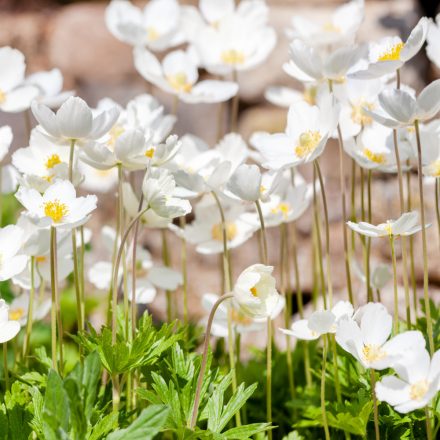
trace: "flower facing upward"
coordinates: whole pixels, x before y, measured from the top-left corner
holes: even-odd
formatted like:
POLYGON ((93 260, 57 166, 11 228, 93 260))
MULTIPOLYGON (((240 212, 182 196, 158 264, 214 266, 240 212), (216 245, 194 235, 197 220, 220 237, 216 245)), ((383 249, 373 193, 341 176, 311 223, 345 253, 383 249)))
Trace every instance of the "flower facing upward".
POLYGON ((2 298, 0 300, 0 343, 4 343, 12 339, 17 335, 20 330, 20 323, 16 320, 9 320, 9 307, 2 298))
POLYGON ((254 318, 258 318, 271 317, 274 311, 277 307, 281 297, 276 288, 276 283, 275 279, 272 275, 273 267, 260 264, 255 264, 244 270, 239 276, 233 288, 234 298, 237 303, 243 312, 254 318))

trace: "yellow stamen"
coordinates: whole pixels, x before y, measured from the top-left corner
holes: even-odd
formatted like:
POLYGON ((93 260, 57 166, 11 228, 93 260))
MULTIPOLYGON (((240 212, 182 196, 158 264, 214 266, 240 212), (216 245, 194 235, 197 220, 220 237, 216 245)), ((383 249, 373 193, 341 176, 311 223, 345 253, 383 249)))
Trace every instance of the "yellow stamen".
POLYGON ((151 42, 156 41, 159 37, 160 35, 157 30, 153 27, 149 27, 148 29, 147 27, 147 40, 151 42))
POLYGON ((258 295, 256 287, 255 286, 251 288, 250 291, 254 297, 257 297, 258 295))
POLYGON ((332 32, 337 33, 341 32, 341 29, 337 26, 330 22, 326 22, 322 27, 323 30, 327 32, 332 32))
POLYGON ((404 46, 404 42, 401 42, 396 44, 389 48, 385 51, 379 56, 378 61, 396 61, 400 60, 401 49, 402 50, 404 46))
POLYGON ((6 100, 6 95, 0 88, 0 104, 4 103, 6 100))
POLYGON ((317 89, 317 87, 316 86, 312 86, 306 88, 303 93, 303 98, 308 104, 312 105, 316 105, 317 89))
POLYGON ((386 155, 383 153, 375 153, 369 149, 364 147, 363 152, 364 156, 371 161, 378 164, 385 164, 386 162, 386 155))
MULTIPOLYGON (((237 233, 237 227, 235 223, 233 222, 226 222, 226 232, 227 240, 230 241, 234 239, 236 237, 237 233)), ((221 241, 223 240, 223 234, 222 223, 221 225, 220 223, 213 226, 211 231, 211 235, 214 240, 221 241)))
POLYGON ((353 121, 354 122, 361 125, 365 127, 366 126, 371 125, 373 121, 372 117, 366 114, 363 109, 366 108, 370 111, 374 109, 374 104, 363 101, 361 101, 357 104, 352 106, 352 108, 351 117, 353 121))
POLYGON ((410 398, 417 401, 422 400, 427 393, 429 389, 429 385, 427 381, 425 380, 421 380, 410 386, 410 398))
POLYGON ((51 169, 58 164, 59 164, 62 162, 58 154, 54 154, 50 156, 49 156, 45 164, 45 165, 47 169, 51 169))
POLYGON ((155 148, 151 148, 149 149, 145 152, 145 156, 151 159, 153 158, 155 152, 155 148))
POLYGON ((47 257, 45 256, 37 256, 35 259, 37 263, 42 263, 46 261, 47 259, 47 257))
POLYGON ((282 213, 283 217, 286 218, 288 217, 288 214, 290 210, 290 204, 286 202, 281 202, 275 207, 271 209, 271 211, 273 214, 282 213))
POLYGON ((242 325, 248 325, 252 324, 253 320, 242 313, 238 311, 233 308, 231 308, 231 318, 234 323, 242 325))
POLYGON ((440 159, 437 159, 437 160, 430 164, 425 168, 427 174, 433 177, 440 177, 440 159))
POLYGON ((245 60, 245 56, 243 52, 235 49, 229 49, 231 50, 226 50, 221 53, 221 59, 223 63, 230 65, 236 65, 243 64, 245 60))
POLYGON ((295 153, 299 158, 303 158, 313 152, 319 143, 321 139, 321 135, 319 131, 308 130, 308 131, 302 133, 299 138, 299 145, 295 147, 295 153))
POLYGON ((49 183, 51 183, 53 179, 54 175, 46 175, 48 176, 44 176, 41 178, 49 183))
POLYGON ((55 223, 59 223, 62 219, 69 211, 66 205, 60 202, 60 201, 56 199, 53 201, 51 201, 44 203, 44 210, 45 216, 50 217, 55 223))
POLYGON ((365 361, 369 363, 377 361, 382 359, 386 356, 386 352, 379 346, 375 345, 365 345, 362 350, 362 351, 365 361))
POLYGON ((391 221, 388 220, 384 227, 384 228, 390 237, 394 234, 393 233, 392 225, 391 221))
POLYGON ((10 309, 9 312, 9 319, 14 321, 18 320, 24 316, 24 309, 22 308, 17 308, 15 309, 10 309))
POLYGON ((192 88, 192 83, 191 85, 188 81, 187 76, 184 72, 180 72, 173 75, 168 76, 167 78, 168 82, 172 88, 178 92, 190 93, 188 92, 190 92, 192 88))

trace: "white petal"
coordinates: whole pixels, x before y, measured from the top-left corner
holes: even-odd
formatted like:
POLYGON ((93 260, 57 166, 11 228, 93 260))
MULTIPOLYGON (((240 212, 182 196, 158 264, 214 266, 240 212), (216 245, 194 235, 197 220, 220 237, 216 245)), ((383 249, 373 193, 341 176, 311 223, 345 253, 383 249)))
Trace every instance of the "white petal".
POLYGON ((71 97, 61 106, 56 115, 60 131, 63 136, 68 138, 77 139, 86 138, 91 132, 93 124, 93 118, 92 113, 85 101, 78 97, 71 97))

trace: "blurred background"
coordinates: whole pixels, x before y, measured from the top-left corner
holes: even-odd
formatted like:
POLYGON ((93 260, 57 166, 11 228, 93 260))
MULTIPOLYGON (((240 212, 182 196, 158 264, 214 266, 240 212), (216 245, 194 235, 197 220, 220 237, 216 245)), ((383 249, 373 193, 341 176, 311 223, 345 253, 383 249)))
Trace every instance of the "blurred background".
MULTIPOLYGON (((152 90, 134 69, 131 48, 115 39, 106 28, 104 18, 107 1, 29 0, 0 0, 0 46, 12 46, 23 52, 27 62, 27 73, 58 67, 64 75, 66 89, 73 89, 93 107, 101 98, 109 97, 124 105, 136 95, 150 90, 170 111, 172 98, 157 90, 152 90)), ((294 14, 321 19, 342 2, 335 0, 267 0, 270 7, 270 22, 278 32, 278 44, 265 64, 245 74, 245 78, 240 78, 240 101, 239 130, 246 140, 254 131, 261 130, 273 132, 285 130, 286 109, 277 108, 265 101, 264 92, 269 85, 287 85, 301 88, 282 71, 282 65, 288 58, 288 41, 284 31, 294 14)), ((439 1, 393 0, 366 0, 366 18, 359 32, 361 41, 374 40, 386 35, 399 35, 405 39, 421 15, 435 16, 439 5, 439 1)), ((344 290, 343 250, 340 223, 337 143, 330 143, 321 162, 327 183, 331 223, 333 280, 336 290, 344 290)), ((193 133, 214 145, 216 135, 215 123, 218 107, 214 105, 181 105, 178 110, 178 122, 175 128, 177 134, 193 133)), ((190 278, 190 310, 197 316, 201 315, 200 298, 205 291, 218 292, 220 284, 218 258, 203 256, 190 252, 190 267, 197 268, 197 280, 190 278)), ((373 200, 374 222, 380 222, 399 212, 396 180, 378 174, 374 181, 373 194, 376 190, 382 196, 373 200)), ((310 295, 312 287, 310 234, 311 225, 310 212, 298 221, 299 254, 304 295, 310 295)), ((403 71, 403 82, 419 89, 428 81, 440 77, 421 52, 403 71)), ((254 263, 258 251, 257 240, 253 239, 233 252, 235 274, 248 265, 254 263)), ((99 209, 89 224, 96 234, 112 215, 114 207, 114 193, 100 196, 99 209)), ((14 132, 14 148, 26 146, 25 125, 21 114, 0 114, 0 125, 10 124, 14 132)), ((438 238, 435 230, 431 227, 433 236, 429 244, 435 258, 430 259, 430 281, 440 286, 440 268, 438 264, 438 238)), ((160 256, 160 234, 147 232, 141 238, 154 255, 160 256)), ((388 243, 384 240, 375 247, 376 260, 389 259, 388 243)), ((271 231, 270 260, 275 263, 278 257, 277 231, 271 231)), ((172 243, 175 268, 179 265, 180 246, 177 239, 172 243)), ((164 309, 164 300, 162 295, 152 307, 160 315, 164 309)), ((417 260, 416 274, 419 283, 422 279, 422 269, 417 260)), ((180 0, 181 4, 196 4, 196 1, 180 0)), ((301 170, 310 180, 310 169, 301 170)), ((428 202, 432 213, 434 207, 428 194, 428 202)), ((144 2, 134 2, 142 6, 144 2)))

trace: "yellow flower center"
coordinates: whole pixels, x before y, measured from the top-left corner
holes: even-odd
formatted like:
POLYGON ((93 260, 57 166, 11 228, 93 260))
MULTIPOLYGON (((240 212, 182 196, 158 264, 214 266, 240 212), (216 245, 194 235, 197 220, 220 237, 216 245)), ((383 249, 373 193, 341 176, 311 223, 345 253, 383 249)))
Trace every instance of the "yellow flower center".
POLYGON ((151 159, 153 158, 155 152, 155 148, 150 148, 145 152, 145 156, 151 159))
POLYGON ((316 86, 312 86, 305 89, 303 93, 303 98, 308 104, 312 105, 316 105, 317 88, 316 86))
POLYGON ((178 92, 190 93, 188 92, 190 92, 192 88, 192 83, 191 85, 188 81, 187 76, 184 72, 180 72, 173 75, 168 76, 167 78, 168 82, 172 88, 178 92))
POLYGON ((54 175, 46 175, 48 176, 44 176, 41 178, 49 183, 51 183, 53 179, 54 175))
POLYGON ((12 320, 18 320, 24 316, 24 309, 19 307, 18 308, 12 309, 9 310, 9 319, 12 320))
POLYGON ((374 109, 374 104, 363 101, 361 101, 357 104, 352 106, 352 108, 351 117, 353 121, 354 122, 361 125, 365 127, 366 126, 371 125, 373 121, 372 117, 366 114, 363 109, 366 108, 370 111, 374 109))
POLYGON ((362 353, 366 362, 371 363, 382 359, 386 356, 386 352, 379 346, 371 344, 372 345, 365 345, 362 350, 362 353))
POLYGON ((332 32, 337 33, 341 32, 341 29, 337 26, 330 22, 326 22, 322 27, 323 30, 327 32, 332 32))
POLYGON ((237 324, 245 325, 249 325, 253 322, 251 318, 248 317, 242 313, 238 311, 233 308, 232 307, 230 312, 232 321, 236 323, 237 324))
POLYGON ((60 222, 62 219, 69 211, 66 205, 60 202, 59 200, 55 199, 54 201, 50 201, 45 203, 44 206, 44 210, 45 216, 49 217, 56 223, 60 222))
POLYGON ((50 156, 49 156, 45 164, 45 165, 47 169, 51 169, 56 165, 61 163, 62 162, 58 154, 54 154, 50 156))
POLYGON ((274 214, 281 213, 282 213, 283 217, 286 219, 290 210, 290 204, 286 202, 280 202, 276 207, 272 208, 271 212, 274 214))
POLYGON ((389 236, 392 236, 393 234, 392 224, 391 221, 388 220, 384 227, 385 231, 387 232, 389 236))
POLYGON ((308 130, 308 131, 302 133, 299 138, 299 145, 295 147, 295 153, 299 158, 303 158, 311 154, 315 149, 319 143, 321 139, 321 135, 319 131, 308 130))
POLYGON ((385 164, 386 162, 386 155, 383 153, 376 153, 369 149, 364 147, 363 152, 364 156, 371 161, 378 164, 385 164))
POLYGON ((428 174, 433 177, 440 177, 440 159, 437 159, 437 160, 430 164, 426 167, 427 174, 428 174))
POLYGON ((258 296, 258 293, 256 288, 255 286, 251 288, 250 287, 250 291, 253 296, 256 297, 258 296))
POLYGON ((424 379, 417 382, 410 387, 410 398, 417 401, 422 400, 428 391, 429 389, 429 383, 424 379))
POLYGON ((0 104, 4 103, 6 100, 6 95, 0 88, 0 104))
POLYGON ((151 42, 152 42, 156 41, 159 37, 160 36, 157 30, 153 27, 149 27, 148 29, 147 27, 147 40, 151 42))
POLYGON ((389 48, 385 51, 379 56, 378 61, 395 61, 400 60, 401 49, 402 50, 404 46, 404 42, 401 42, 396 44, 389 48))
MULTIPOLYGON (((226 236, 228 241, 232 240, 236 237, 237 233, 237 227, 235 223, 233 222, 226 222, 226 236)), ((222 224, 220 223, 213 226, 211 231, 211 235, 214 240, 221 241, 223 240, 223 231, 222 224)))
POLYGON ((221 59, 223 63, 230 65, 236 65, 243 64, 245 60, 245 56, 243 52, 235 49, 228 49, 230 50, 226 50, 221 53, 221 59))
POLYGON ((44 263, 46 261, 47 257, 43 255, 44 256, 37 256, 35 259, 37 263, 44 263))

